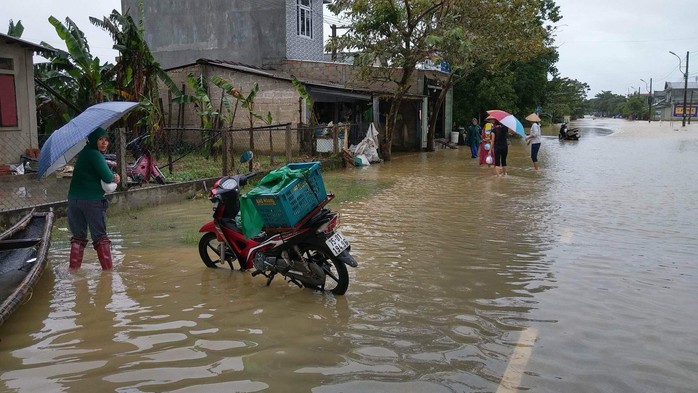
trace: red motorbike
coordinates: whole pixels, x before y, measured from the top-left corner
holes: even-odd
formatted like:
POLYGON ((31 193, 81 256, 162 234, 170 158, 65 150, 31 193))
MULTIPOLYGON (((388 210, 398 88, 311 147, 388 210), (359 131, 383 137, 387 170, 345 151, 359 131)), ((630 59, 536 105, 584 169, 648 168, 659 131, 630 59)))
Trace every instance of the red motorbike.
MULTIPOLYGON (((156 161, 147 147, 145 147, 145 140, 149 135, 147 133, 130 141, 126 146, 126 150, 130 152, 136 159, 135 163, 127 165, 127 174, 129 183, 139 185, 153 181, 159 184, 165 184, 166 180, 164 175, 157 165, 156 161)), ((104 154, 108 164, 113 170, 116 166, 116 154, 104 154)))
POLYGON ((262 275, 266 277, 268 286, 276 275, 280 274, 289 282, 301 287, 331 292, 337 295, 342 295, 348 290, 349 276, 346 266, 357 267, 357 263, 351 255, 349 243, 341 233, 336 231, 339 221, 339 215, 324 207, 335 197, 330 195, 292 227, 286 228, 265 228, 265 231, 250 239, 245 238, 239 226, 240 196, 240 187, 244 186, 257 173, 250 173, 223 177, 215 183, 209 194, 209 198, 213 204, 213 220, 201 227, 199 231, 204 233, 198 246, 201 259, 208 268, 216 268, 225 261, 234 270, 233 261, 237 260, 242 271, 254 269, 252 276, 262 275))

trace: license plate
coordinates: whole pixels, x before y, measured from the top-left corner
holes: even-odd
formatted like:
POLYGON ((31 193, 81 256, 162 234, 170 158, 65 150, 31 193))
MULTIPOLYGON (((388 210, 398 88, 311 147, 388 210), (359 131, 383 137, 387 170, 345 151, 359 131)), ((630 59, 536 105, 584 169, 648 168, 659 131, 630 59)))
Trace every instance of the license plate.
POLYGON ((340 232, 334 232, 336 233, 326 240, 327 245, 333 254, 335 256, 339 255, 344 250, 349 247, 349 243, 340 232))

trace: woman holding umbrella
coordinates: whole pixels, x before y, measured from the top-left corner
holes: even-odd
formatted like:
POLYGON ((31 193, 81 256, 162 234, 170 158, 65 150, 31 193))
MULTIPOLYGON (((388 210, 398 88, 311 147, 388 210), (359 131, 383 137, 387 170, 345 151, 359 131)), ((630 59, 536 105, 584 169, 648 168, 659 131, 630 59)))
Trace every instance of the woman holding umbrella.
POLYGON ((88 227, 93 242, 93 246, 97 252, 100 263, 103 270, 110 270, 112 266, 112 259, 110 246, 111 242, 107 236, 106 229, 106 213, 108 202, 105 197, 105 190, 113 191, 115 185, 109 186, 113 183, 119 183, 120 179, 118 174, 114 174, 109 167, 103 154, 107 149, 109 142, 107 131, 100 127, 88 135, 88 143, 79 153, 73 173, 68 194, 68 225, 72 234, 71 243, 69 269, 74 270, 80 269, 85 248, 88 242, 87 237, 88 227))
POLYGON ((500 110, 488 110, 487 114, 496 119, 494 130, 492 133, 493 139, 492 144, 495 155, 495 163, 498 176, 499 175, 507 175, 506 170, 506 161, 508 150, 507 134, 509 130, 524 137, 526 137, 523 125, 521 123, 515 116, 507 112, 500 110))
POLYGON ((493 129, 491 135, 492 143, 492 147, 494 151, 494 161, 496 172, 498 176, 507 176, 506 167, 507 165, 506 160, 508 153, 508 144, 507 140, 508 128, 497 120, 495 120, 493 129))

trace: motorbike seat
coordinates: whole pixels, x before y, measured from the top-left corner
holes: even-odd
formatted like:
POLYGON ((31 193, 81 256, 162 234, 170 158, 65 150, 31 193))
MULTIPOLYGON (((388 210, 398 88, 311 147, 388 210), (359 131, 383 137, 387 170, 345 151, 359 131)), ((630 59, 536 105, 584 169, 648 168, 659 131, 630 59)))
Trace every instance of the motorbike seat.
POLYGON ((221 222, 224 227, 237 231, 241 231, 241 230, 238 226, 234 217, 223 217, 222 219, 221 217, 221 222))

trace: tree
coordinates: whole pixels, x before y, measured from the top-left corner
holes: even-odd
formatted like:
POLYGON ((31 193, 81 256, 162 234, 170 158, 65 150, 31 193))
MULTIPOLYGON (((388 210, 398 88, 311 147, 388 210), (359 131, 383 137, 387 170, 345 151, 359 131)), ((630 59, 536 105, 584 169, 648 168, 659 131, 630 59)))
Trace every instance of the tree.
MULTIPOLYGON (((432 57, 437 61, 446 61, 452 70, 441 78, 442 90, 431 112, 429 127, 427 149, 434 150, 433 140, 438 113, 451 87, 471 75, 475 75, 480 67, 498 77, 485 81, 479 88, 492 103, 489 108, 500 108, 515 112, 517 108, 516 95, 511 93, 517 86, 529 95, 536 84, 541 90, 552 62, 543 62, 555 51, 545 46, 552 43, 551 36, 552 27, 544 25, 547 21, 556 22, 560 19, 559 9, 552 0, 525 0, 513 2, 493 0, 460 0, 451 2, 443 6, 428 41, 431 46, 432 57), (531 62, 527 70, 539 78, 516 78, 517 74, 525 77, 530 74, 519 71, 528 59, 539 59, 538 63, 531 62), (522 81, 531 81, 527 86, 522 81)), ((466 115, 459 124, 469 124, 466 115)))
POLYGON ((22 24, 21 20, 17 22, 17 24, 14 23, 12 19, 10 19, 9 22, 8 30, 7 35, 14 37, 19 38, 21 37, 24 31, 24 28, 22 24))
POLYGON ((359 51, 354 64, 360 68, 361 76, 367 79, 392 82, 395 87, 392 97, 381 144, 382 158, 388 162, 391 158, 392 135, 398 118, 398 112, 403 100, 410 88, 412 77, 418 63, 428 58, 427 38, 434 27, 433 21, 438 18, 441 9, 449 1, 419 0, 405 0, 401 1, 387 0, 336 0, 327 8, 337 15, 341 14, 350 21, 351 26, 346 34, 336 38, 328 43, 328 49, 359 51), (400 72, 393 72, 394 67, 400 72), (375 67, 376 63, 382 67, 375 67))
POLYGON ((640 119, 647 114, 647 98, 639 95, 638 93, 627 98, 625 102, 620 105, 620 110, 623 116, 632 120, 636 119, 640 119))
POLYGON ((589 100, 587 103, 589 110, 601 116, 612 116, 621 113, 621 106, 627 99, 623 96, 614 94, 610 91, 603 91, 597 94, 594 99, 589 100))
POLYGON ((522 61, 536 56, 545 51, 545 44, 549 42, 551 29, 545 26, 545 21, 559 21, 559 9, 552 0, 525 0, 509 1, 487 0, 453 0, 449 1, 417 0, 393 1, 339 0, 327 7, 337 14, 342 14, 350 20, 352 26, 347 33, 328 43, 328 49, 359 51, 354 62, 370 80, 391 80, 396 85, 387 119, 381 148, 385 160, 389 160, 390 146, 397 113, 403 98, 410 87, 412 75, 418 63, 428 61, 448 63, 452 70, 438 79, 442 89, 430 112, 428 138, 428 149, 433 150, 433 137, 439 110, 452 85, 476 72, 479 65, 489 70, 500 69, 515 60, 522 61), (400 69, 400 73, 385 74, 391 71, 390 67, 400 69), (376 63, 384 68, 378 69, 376 63))
POLYGON ((128 13, 123 15, 114 9, 109 16, 102 19, 90 17, 90 22, 108 32, 114 41, 113 48, 119 51, 119 58, 116 64, 109 72, 108 77, 114 78, 116 94, 123 99, 134 101, 140 101, 147 115, 142 118, 144 127, 156 134, 164 125, 164 118, 159 100, 158 80, 160 80, 177 96, 181 95, 180 91, 153 56, 144 38, 142 30, 128 13))
MULTIPOLYGON (((241 92, 225 79, 218 76, 214 76, 211 81, 217 86, 221 88, 236 99, 236 110, 238 103, 248 111, 249 133, 249 142, 250 150, 254 151, 255 147, 254 134, 254 127, 255 119, 259 119, 268 125, 272 123, 273 120, 270 112, 265 116, 255 111, 255 98, 259 90, 259 86, 256 82, 247 97, 243 96, 241 92)), ((253 171, 253 158, 249 162, 249 170, 253 171)))
POLYGON ((548 84, 547 100, 548 104, 545 112, 552 116, 553 121, 561 121, 565 115, 570 115, 574 118, 582 117, 586 111, 585 101, 586 97, 586 93, 589 89, 587 84, 573 79, 554 77, 548 84))
POLYGON ((100 59, 91 55, 87 39, 84 34, 70 18, 66 18, 65 25, 51 15, 48 20, 54 27, 59 36, 66 45, 68 52, 56 49, 43 41, 41 45, 57 50, 49 58, 52 68, 63 73, 66 77, 66 86, 61 86, 63 92, 73 92, 65 97, 72 97, 74 105, 81 109, 84 109, 96 103, 111 99, 115 91, 113 81, 108 76, 113 65, 109 63, 100 63, 100 59))

